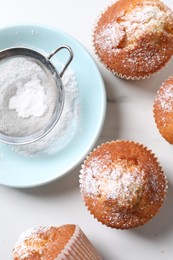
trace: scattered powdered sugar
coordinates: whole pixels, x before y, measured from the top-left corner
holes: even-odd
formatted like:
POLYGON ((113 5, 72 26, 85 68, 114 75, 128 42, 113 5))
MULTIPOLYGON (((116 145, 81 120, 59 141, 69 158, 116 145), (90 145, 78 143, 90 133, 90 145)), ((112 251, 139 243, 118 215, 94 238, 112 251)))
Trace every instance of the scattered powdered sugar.
POLYGON ((117 48, 125 36, 124 26, 117 23, 114 24, 109 24, 103 28, 103 30, 99 33, 97 37, 96 42, 100 43, 101 41, 101 47, 103 51, 105 50, 112 51, 112 48, 117 48), (109 46, 110 48, 107 47, 109 46))
POLYGON ((169 84, 169 86, 167 83, 166 87, 162 86, 161 89, 162 91, 158 93, 156 98, 155 102, 159 102, 160 106, 164 112, 171 112, 172 114, 173 110, 173 84, 169 84))
POLYGON ((133 202, 133 203, 137 202, 140 196, 141 196, 142 188, 145 182, 143 178, 144 174, 140 167, 136 165, 132 168, 129 171, 126 166, 126 160, 119 160, 115 163, 110 161, 108 164, 110 166, 102 165, 99 159, 95 158, 94 157, 94 161, 91 162, 90 167, 85 167, 81 171, 82 176, 81 179, 81 188, 82 192, 87 196, 96 196, 100 195, 108 199, 118 199, 118 204, 127 204, 133 202))
POLYGON ((45 240, 43 235, 45 232, 45 234, 51 230, 51 227, 37 226, 39 227, 34 227, 29 229, 22 233, 21 234, 18 241, 15 246, 13 251, 13 255, 19 255, 21 260, 33 256, 33 253, 39 252, 38 253, 41 257, 42 251, 46 246, 46 244, 50 244, 48 243, 52 242, 47 239, 47 243, 46 240, 45 240))
POLYGON ((129 41, 134 40, 140 37, 147 32, 151 32, 155 33, 160 32, 164 30, 165 21, 167 21, 168 17, 168 13, 164 13, 166 12, 161 10, 156 6, 144 6, 142 7, 137 7, 129 13, 127 13, 123 19, 122 24, 124 25, 128 39, 129 41))
POLYGON ((35 238, 38 237, 38 234, 43 233, 51 229, 49 228, 51 227, 45 226, 35 226, 37 227, 33 227, 28 229, 22 233, 21 234, 18 241, 20 243, 25 240, 35 237, 35 238))
POLYGON ((100 48, 104 51, 106 51, 111 54, 113 50, 119 52, 119 45, 124 38, 127 43, 125 47, 130 48, 134 46, 136 40, 142 36, 146 33, 150 33, 150 32, 158 34, 164 31, 164 27, 167 22, 171 19, 173 20, 173 15, 169 8, 162 10, 157 6, 152 6, 152 4, 150 1, 150 5, 146 5, 138 6, 131 11, 132 12, 123 13, 118 17, 118 21, 114 20, 109 23, 108 25, 103 27, 98 34, 95 35, 95 42, 99 44, 99 48, 100 48))
POLYGON ((69 143, 72 139, 77 130, 79 125, 80 111, 80 99, 78 85, 75 74, 72 69, 67 69, 63 76, 62 81, 64 86, 65 98, 64 107, 60 118, 58 122, 52 130, 45 136, 39 140, 29 144, 25 145, 16 146, 12 146, 12 150, 22 155, 27 156, 39 156, 43 154, 54 154, 58 152, 69 143))
POLYGON ((148 164, 144 165, 140 157, 137 159, 119 158, 115 156, 114 160, 112 157, 114 152, 110 152, 107 148, 107 151, 104 147, 104 154, 100 152, 98 147, 97 156, 91 153, 86 159, 86 160, 82 166, 80 177, 80 184, 81 192, 85 198, 89 197, 94 199, 96 198, 100 199, 102 205, 102 201, 109 201, 110 198, 116 201, 116 206, 134 207, 134 205, 138 205, 144 196, 151 196, 150 201, 147 203, 152 204, 156 202, 163 201, 166 188, 166 180, 160 167, 154 158, 152 154, 148 150, 148 164), (161 178, 164 181, 161 184, 161 178))

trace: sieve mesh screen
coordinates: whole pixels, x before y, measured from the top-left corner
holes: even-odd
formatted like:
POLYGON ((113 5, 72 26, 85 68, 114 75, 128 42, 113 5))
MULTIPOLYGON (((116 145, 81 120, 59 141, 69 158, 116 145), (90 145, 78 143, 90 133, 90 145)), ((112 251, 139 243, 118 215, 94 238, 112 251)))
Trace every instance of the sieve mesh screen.
POLYGON ((34 58, 23 55, 11 56, 0 61, 0 133, 12 137, 26 137, 35 134, 48 126, 56 107, 59 93, 58 92, 57 83, 52 74, 43 63, 34 58))

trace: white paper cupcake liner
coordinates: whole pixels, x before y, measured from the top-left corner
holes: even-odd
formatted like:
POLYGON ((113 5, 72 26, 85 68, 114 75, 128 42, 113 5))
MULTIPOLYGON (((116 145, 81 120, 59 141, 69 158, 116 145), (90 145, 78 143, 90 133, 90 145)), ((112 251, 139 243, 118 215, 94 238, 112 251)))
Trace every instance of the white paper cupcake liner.
POLYGON ((59 255, 55 260, 102 260, 102 258, 91 243, 82 231, 78 226, 76 226, 75 231, 73 235, 62 251, 59 255))

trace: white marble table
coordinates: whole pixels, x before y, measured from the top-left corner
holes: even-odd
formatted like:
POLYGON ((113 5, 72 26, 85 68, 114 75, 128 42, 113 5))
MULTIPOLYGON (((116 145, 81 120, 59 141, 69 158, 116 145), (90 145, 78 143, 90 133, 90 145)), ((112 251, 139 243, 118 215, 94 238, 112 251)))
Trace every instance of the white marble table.
MULTIPOLYGON (((173 235, 173 161, 172 157, 173 151, 173 147, 164 141, 157 131, 153 118, 152 113, 153 100, 158 88, 166 77, 173 73, 173 64, 172 62, 157 75, 148 79, 141 81, 125 81, 115 77, 102 66, 98 64, 101 70, 105 83, 108 101, 107 112, 104 126, 97 144, 114 139, 128 139, 140 142, 149 147, 157 156, 168 178, 169 182, 168 196, 164 205, 159 214, 150 222, 144 226, 136 229, 128 231, 114 230, 102 225, 90 216, 85 207, 82 201, 79 190, 78 178, 80 166, 75 169, 64 177, 48 185, 36 188, 24 189, 16 189, 0 186, 0 259, 5 260, 11 259, 11 250, 18 237, 21 232, 30 227, 38 225, 59 225, 67 223, 75 223, 79 225, 100 252, 105 260, 143 260, 158 259, 171 260, 173 256, 173 247, 172 245, 173 235)), ((92 1, 90 0, 54 0, 44 1, 0 0, 1 8, 0 25, 3 26, 17 24, 30 23, 47 24, 61 29, 70 34, 81 42, 91 53, 95 57, 92 50, 91 35, 93 25, 98 14, 102 10, 113 1, 105 0, 92 1)), ((168 5, 173 8, 173 2, 170 0, 164 0, 168 5)))

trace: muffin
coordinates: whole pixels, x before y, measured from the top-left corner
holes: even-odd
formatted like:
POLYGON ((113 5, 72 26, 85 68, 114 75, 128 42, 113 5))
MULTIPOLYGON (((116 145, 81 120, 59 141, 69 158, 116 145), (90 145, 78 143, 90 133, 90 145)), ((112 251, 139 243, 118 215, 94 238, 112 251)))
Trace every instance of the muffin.
POLYGON ((163 172, 157 160, 152 152, 142 145, 134 142, 118 140, 102 144, 92 151, 83 163, 80 173, 80 187, 82 196, 86 206, 92 215, 99 221, 109 227, 120 229, 130 229, 145 224, 157 214, 163 203, 166 195, 167 183, 163 172))
POLYGON ((173 144, 173 76, 170 76, 162 85, 157 93, 157 94, 154 101, 153 111, 156 124, 159 131, 163 138, 171 144, 173 144))
POLYGON ((28 230, 23 233, 14 247, 13 252, 13 260, 74 260, 101 260, 101 257, 82 231, 77 225, 64 225, 59 227, 47 227, 39 226, 28 230))
POLYGON ((173 53, 173 12, 159 0, 119 0, 107 8, 105 12, 102 13, 94 29, 93 36, 93 45, 96 53, 102 63, 117 76, 127 79, 143 79, 153 74, 161 69, 170 59, 173 53))

